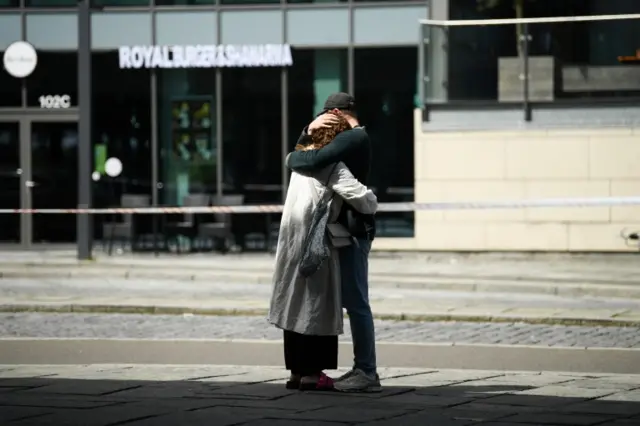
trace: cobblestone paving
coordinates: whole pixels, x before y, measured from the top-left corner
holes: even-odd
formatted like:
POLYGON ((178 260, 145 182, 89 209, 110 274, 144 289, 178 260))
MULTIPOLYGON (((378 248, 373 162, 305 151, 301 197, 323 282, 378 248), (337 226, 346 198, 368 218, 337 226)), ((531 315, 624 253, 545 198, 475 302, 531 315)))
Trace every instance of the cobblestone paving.
POLYGON ((0 365, 0 424, 24 426, 116 426, 129 425, 152 426, 413 426, 513 426, 517 425, 580 426, 628 426, 640 424, 640 375, 612 375, 544 372, 540 373, 522 373, 499 371, 402 369, 391 368, 380 370, 383 392, 373 394, 340 394, 336 392, 303 392, 285 389, 286 372, 279 368, 242 366, 108 365, 20 366, 0 365))
MULTIPOLYGON (((139 315, 109 314, 53 314, 22 313, 18 314, 0 314, 0 337, 117 338, 200 339, 262 339, 275 340, 281 337, 280 331, 271 326, 262 317, 139 315)), ((423 323, 377 320, 376 324, 377 340, 383 342, 464 343, 588 347, 640 348, 640 327, 592 327, 536 325, 517 323, 482 323, 436 322, 423 323)), ((341 338, 345 341, 350 340, 348 319, 345 323, 346 333, 341 338)))

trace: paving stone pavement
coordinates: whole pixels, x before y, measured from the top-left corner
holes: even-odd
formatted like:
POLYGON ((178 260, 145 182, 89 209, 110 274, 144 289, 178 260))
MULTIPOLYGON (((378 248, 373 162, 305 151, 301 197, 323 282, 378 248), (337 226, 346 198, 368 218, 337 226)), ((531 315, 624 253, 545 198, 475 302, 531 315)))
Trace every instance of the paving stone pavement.
MULTIPOLYGON (((372 252, 369 273, 372 286, 414 288, 479 292, 506 292, 532 294, 554 294, 571 296, 588 295, 640 299, 640 289, 637 285, 640 269, 637 254, 584 255, 570 254, 518 254, 382 253, 372 252)), ((267 254, 196 254, 187 256, 140 254, 126 254, 110 257, 95 249, 95 261, 79 263, 75 250, 59 250, 23 251, 12 249, 0 252, 0 277, 97 277, 182 279, 211 282, 271 284, 275 257, 267 254)))
MULTIPOLYGON (((176 315, 98 314, 62 314, 21 313, 17 314, 0 314, 0 337, 63 338, 98 338, 167 339, 254 339, 281 340, 281 331, 269 325, 264 317, 176 315)), ((376 320, 376 337, 379 342, 442 343, 468 343, 565 347, 591 347, 640 348, 640 327, 598 327, 543 325, 519 323, 428 322, 376 320)), ((348 319, 345 323, 345 334, 340 338, 344 341, 351 341, 348 319)))
MULTIPOLYGON (((208 281, 143 278, 132 279, 112 278, 106 271, 103 277, 79 278, 44 277, 38 278, 0 278, 0 309, 4 312, 34 311, 81 312, 173 313, 178 312, 216 314, 233 312, 248 315, 264 315, 268 309, 272 286, 263 284, 235 283, 214 280, 208 281)), ((533 322, 564 323, 588 322, 640 324, 640 299, 611 298, 590 296, 459 291, 376 286, 371 285, 370 298, 374 315, 382 318, 443 320, 447 319, 470 320, 528 320, 533 322)))
POLYGON ((289 391, 284 388, 286 371, 271 367, 225 366, 126 365, 0 366, 0 424, 23 426, 114 426, 129 425, 152 426, 198 425, 217 426, 468 426, 474 425, 491 426, 539 425, 554 426, 628 426, 640 424, 640 375, 615 375, 543 372, 535 373, 463 370, 431 370, 388 368, 380 371, 384 391, 374 394, 342 394, 335 392, 309 392, 289 391))

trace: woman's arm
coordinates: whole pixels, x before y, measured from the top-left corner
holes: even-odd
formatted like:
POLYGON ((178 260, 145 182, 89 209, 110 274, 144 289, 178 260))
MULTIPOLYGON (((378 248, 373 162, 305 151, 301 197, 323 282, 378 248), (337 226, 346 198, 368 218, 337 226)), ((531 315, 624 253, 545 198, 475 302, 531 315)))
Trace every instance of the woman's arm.
POLYGON ((344 163, 339 162, 328 181, 328 186, 332 189, 349 204, 355 208, 359 212, 365 214, 373 214, 377 211, 378 205, 377 198, 373 192, 356 179, 344 163))
MULTIPOLYGON (((322 148, 317 150, 295 151, 289 154, 286 159, 286 165, 290 169, 303 174, 308 174, 318 170, 322 170, 326 167, 339 161, 344 161, 351 153, 360 149, 364 145, 368 144, 368 136, 365 130, 361 128, 357 128, 339 133, 332 142, 322 148)), ((303 141, 303 134, 298 142, 303 141)))

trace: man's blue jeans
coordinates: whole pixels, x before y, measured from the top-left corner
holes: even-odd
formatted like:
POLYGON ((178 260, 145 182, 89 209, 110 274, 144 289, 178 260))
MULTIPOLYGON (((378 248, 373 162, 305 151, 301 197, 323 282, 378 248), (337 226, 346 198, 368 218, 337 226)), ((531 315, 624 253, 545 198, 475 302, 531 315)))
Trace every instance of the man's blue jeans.
POLYGON ((360 369, 368 374, 375 374, 377 369, 376 364, 375 333, 372 312, 369 302, 368 273, 368 259, 372 241, 365 239, 357 239, 358 243, 339 249, 342 287, 342 303, 349 316, 354 350, 354 367, 360 369))

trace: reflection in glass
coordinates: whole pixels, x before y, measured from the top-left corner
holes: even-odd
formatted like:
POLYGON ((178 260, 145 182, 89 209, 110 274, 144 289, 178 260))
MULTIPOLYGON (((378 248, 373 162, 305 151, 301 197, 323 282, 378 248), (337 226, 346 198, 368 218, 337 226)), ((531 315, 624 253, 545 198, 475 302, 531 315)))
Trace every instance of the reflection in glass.
MULTIPOLYGON (((639 20, 627 19, 611 21, 535 23, 529 25, 528 65, 529 75, 528 100, 535 102, 555 102, 562 99, 623 98, 640 96, 640 72, 637 66, 640 61, 637 42, 640 36, 639 20)), ((432 32, 437 32, 446 42, 448 57, 448 93, 450 101, 479 101, 524 102, 523 82, 520 77, 523 73, 522 45, 518 41, 524 29, 521 25, 500 25, 486 26, 472 25, 448 28, 446 35, 441 28, 433 27, 432 32)), ((569 0, 560 2, 526 2, 518 14, 527 17, 581 16, 588 15, 629 14, 637 11, 637 2, 626 0, 569 0)), ((452 0, 450 6, 450 19, 489 19, 512 18, 517 15, 510 2, 483 2, 490 7, 478 8, 477 3, 464 0, 452 0)), ((435 50, 431 60, 435 63, 443 52, 435 50)), ((432 85, 436 86, 444 82, 432 80, 432 85)))
MULTIPOLYGON (((151 104, 150 71, 145 69, 135 70, 122 70, 118 68, 117 52, 94 52, 92 56, 93 134, 92 141, 95 171, 101 174, 100 180, 94 183, 94 205, 103 207, 119 205, 123 194, 151 196, 151 104), (120 159, 123 165, 121 174, 114 180, 105 175, 104 165, 106 158, 114 157, 120 159)), ((101 238, 104 220, 111 221, 111 217, 97 216, 94 220, 95 229, 98 231, 97 238, 101 238)))
MULTIPOLYGON (((225 195, 243 195, 245 204, 273 204, 282 202, 282 159, 281 69, 273 67, 262 68, 250 68, 222 69, 223 97, 223 188, 225 195)), ((272 225, 277 223, 276 219, 269 225, 267 215, 252 214, 250 215, 234 215, 233 220, 234 235, 239 247, 264 250, 268 243, 272 225)))
POLYGON ((160 193, 162 202, 166 205, 183 205, 186 196, 190 194, 215 194, 217 190, 216 182, 218 159, 215 137, 215 71, 208 69, 165 69, 159 71, 158 87, 159 99, 159 121, 160 165, 163 187, 160 193))
MULTIPOLYGON (((416 71, 417 67, 417 47, 387 48, 355 49, 354 65, 355 95, 360 122, 367 130, 371 139, 373 155, 370 184, 376 193, 380 202, 411 202, 414 198, 414 144, 413 123, 414 99, 417 89, 416 71), (393 67, 380 67, 379 64, 393 64, 393 67)), ((378 218, 378 235, 382 237, 412 237, 414 230, 414 213, 379 213, 378 218)))
POLYGON ((77 106, 78 101, 77 92, 78 85, 77 78, 78 74, 77 65, 78 52, 60 52, 42 51, 38 53, 38 64, 34 71, 30 76, 26 78, 27 92, 27 106, 41 107, 41 103, 40 98, 44 96, 60 96, 69 95, 72 106, 77 106))
MULTIPOLYGON (((78 141, 77 122, 33 122, 31 130, 32 180, 34 184, 30 191, 33 209, 58 209, 73 208, 77 207, 78 183, 78 141)), ((37 243, 54 242, 74 242, 76 238, 76 219, 74 215, 62 214, 60 215, 33 215, 33 242, 37 243)))
POLYGON ((247 68, 223 69, 223 149, 224 191, 230 193, 245 193, 246 202, 281 202, 281 168, 282 164, 281 145, 281 68, 264 67, 262 68, 247 68))
POLYGON ((293 149, 302 130, 322 108, 325 100, 332 93, 347 90, 347 49, 294 49, 292 52, 293 64, 289 69, 288 87, 289 97, 289 149, 293 149))
POLYGON ((635 98, 640 97, 640 47, 637 42, 640 38, 640 20, 629 19, 614 21, 571 22, 530 25, 532 35, 530 63, 531 72, 530 91, 530 100, 551 102, 566 99, 589 101, 594 98, 606 99, 635 98), (544 82, 550 95, 539 98, 540 86, 544 82), (540 74, 541 63, 547 63, 547 74, 540 74))
MULTIPOLYGON (((16 209, 21 207, 20 188, 21 188, 20 175, 22 171, 20 168, 20 153, 19 126, 18 122, 12 123, 0 122, 0 209, 16 209)), ((3 215, 1 228, 0 229, 0 242, 20 242, 20 215, 15 214, 3 215)))

